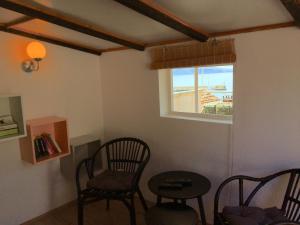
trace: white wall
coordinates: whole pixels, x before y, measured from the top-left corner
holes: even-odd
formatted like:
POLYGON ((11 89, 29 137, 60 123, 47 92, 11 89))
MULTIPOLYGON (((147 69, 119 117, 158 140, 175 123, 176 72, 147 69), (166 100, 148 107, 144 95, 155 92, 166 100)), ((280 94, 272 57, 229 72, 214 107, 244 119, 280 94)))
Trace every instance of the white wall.
MULTIPOLYGON (((99 57, 52 45, 46 43, 47 57, 41 63, 40 70, 29 75, 21 70, 21 62, 26 59, 25 50, 26 44, 31 40, 8 34, 0 33, 0 94, 16 93, 23 95, 25 119, 29 119, 52 115, 67 117, 69 122, 69 131, 70 137, 91 133, 101 136, 103 125, 102 119, 101 92, 99 65, 99 57)), ((73 184, 60 175, 59 160, 33 166, 20 160, 18 141, 0 143, 0 225, 16 225, 37 216, 74 199, 73 184)))
POLYGON ((300 92, 300 69, 299 58, 300 46, 298 41, 300 37, 300 32, 298 28, 289 28, 263 32, 258 32, 245 35, 240 35, 236 37, 236 46, 238 55, 236 71, 236 105, 234 131, 234 173, 240 173, 257 174, 273 172, 282 169, 300 166, 300 106, 299 102, 300 92))
POLYGON ((150 163, 146 170, 142 180, 143 188, 147 198, 153 200, 153 196, 149 193, 146 183, 153 174, 168 170, 190 170, 198 172, 210 178, 213 185, 212 191, 204 198, 205 202, 211 210, 212 204, 212 199, 218 182, 228 175, 229 153, 230 125, 211 123, 205 123, 196 121, 161 118, 159 109, 158 82, 158 72, 149 70, 148 68, 149 60, 148 55, 143 52, 131 51, 124 51, 110 54, 106 54, 101 57, 101 69, 103 96, 103 103, 105 126, 105 138, 109 139, 113 137, 124 136, 136 136, 146 141, 149 145, 152 153, 150 163))
MULTIPOLYGON (((300 35, 299 29, 295 27, 264 32, 258 32, 245 35, 240 35, 236 36, 236 45, 238 56, 238 60, 236 70, 236 107, 233 134, 233 174, 245 174, 257 176, 262 176, 285 169, 294 168, 300 168, 300 117, 300 106, 299 102, 300 90, 300 75, 299 58, 300 46, 298 42, 300 35)), ((282 194, 286 187, 282 184, 286 184, 286 177, 283 182, 270 184, 272 193, 267 186, 263 191, 254 201, 258 204, 266 206, 271 206, 275 204, 280 207, 282 200, 282 194)))
POLYGON ((231 142, 231 126, 228 125, 176 119, 160 118, 159 113, 158 78, 157 72, 148 69, 149 59, 147 52, 128 51, 116 52, 101 56, 101 68, 105 129, 105 139, 125 135, 140 137, 150 144, 152 152, 152 157, 143 179, 143 186, 148 198, 152 198, 146 186, 146 181, 153 175, 164 170, 183 169, 195 171, 207 176, 212 181, 213 187, 205 199, 207 212, 211 221, 213 197, 216 187, 229 175, 228 171, 252 175, 263 176, 271 172, 299 166, 300 128, 300 106, 299 102, 300 90, 299 43, 300 33, 297 28, 283 29, 245 34, 235 36, 237 56, 235 86, 235 113, 233 129, 233 142, 231 142))
MULTIPOLYGON (((40 71, 29 76, 21 71, 20 64, 26 57, 24 53, 25 46, 28 40, 12 35, 1 33, 0 38, 1 47, 0 56, 0 93, 18 93, 23 94, 26 119, 55 114, 69 118, 70 137, 92 132, 101 136, 105 120, 105 139, 124 135, 141 137, 151 146, 152 157, 143 177, 143 189, 148 199, 153 199, 146 186, 146 182, 152 175, 165 170, 182 169, 196 171, 210 178, 214 187, 205 198, 207 212, 211 220, 213 195, 218 184, 227 177, 231 168, 231 144, 233 148, 233 173, 241 173, 261 176, 274 171, 299 166, 300 119, 298 117, 300 110, 298 96, 300 96, 299 46, 300 31, 295 28, 283 29, 239 35, 235 36, 237 55, 235 91, 235 114, 233 128, 229 125, 163 118, 159 116, 158 76, 156 71, 148 70, 149 58, 147 52, 139 52, 131 50, 105 54, 100 57, 100 72, 99 68, 99 58, 88 54, 46 44, 48 56, 41 64, 40 71), (233 142, 231 143, 231 129, 233 133, 233 142)), ((0 224, 15 225, 39 215, 74 198, 73 191, 74 186, 60 175, 58 161, 33 166, 21 161, 17 141, 0 143, 0 224)))

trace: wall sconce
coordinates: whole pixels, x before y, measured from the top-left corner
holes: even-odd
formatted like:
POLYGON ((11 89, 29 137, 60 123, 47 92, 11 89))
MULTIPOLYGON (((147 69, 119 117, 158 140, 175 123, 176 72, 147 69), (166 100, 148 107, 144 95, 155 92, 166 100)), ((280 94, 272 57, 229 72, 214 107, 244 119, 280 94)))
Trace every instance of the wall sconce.
POLYGON ((39 69, 39 63, 46 55, 46 50, 43 44, 35 41, 30 43, 29 43, 26 49, 27 53, 30 58, 31 59, 25 60, 22 64, 22 68, 24 71, 29 73, 34 71, 38 71, 39 69))

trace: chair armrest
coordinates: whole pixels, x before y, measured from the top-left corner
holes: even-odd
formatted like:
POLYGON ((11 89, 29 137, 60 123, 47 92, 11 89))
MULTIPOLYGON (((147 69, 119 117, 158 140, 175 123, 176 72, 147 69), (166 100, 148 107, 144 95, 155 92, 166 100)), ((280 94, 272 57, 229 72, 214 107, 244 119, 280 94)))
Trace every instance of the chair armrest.
POLYGON ((93 177, 93 173, 91 165, 93 159, 91 158, 88 158, 84 159, 77 165, 76 170, 75 179, 76 177, 76 182, 77 192, 80 193, 82 189, 81 190, 80 179, 80 175, 81 169, 82 169, 84 165, 86 170, 86 171, 89 178, 90 179, 93 177))
POLYGON ((84 159, 77 165, 76 170, 76 185, 78 194, 80 194, 82 190, 80 184, 80 172, 83 166, 85 166, 86 171, 89 179, 93 178, 94 176, 94 171, 95 161, 98 154, 102 154, 101 153, 105 148, 105 144, 99 147, 99 148, 91 157, 84 159))
MULTIPOLYGON (((215 220, 217 220, 222 221, 222 218, 220 217, 219 210, 219 203, 222 192, 225 186, 229 185, 231 183, 236 182, 240 182, 238 183, 239 187, 238 191, 239 201, 239 206, 241 206, 245 205, 244 203, 243 196, 241 199, 241 197, 243 194, 243 181, 246 180, 254 181, 258 182, 262 180, 261 179, 248 176, 240 175, 236 175, 238 176, 233 176, 228 178, 221 183, 218 188, 215 194, 214 201, 214 216, 215 220)), ((216 224, 217 221, 215 221, 216 224)))
MULTIPOLYGON (((290 175, 289 183, 294 180, 295 174, 300 173, 300 169, 296 168, 298 169, 292 169, 281 171, 271 175, 263 177, 252 177, 243 175, 239 175, 233 176, 227 179, 220 184, 215 195, 214 202, 214 215, 216 219, 219 212, 219 202, 221 194, 222 191, 224 187, 230 183, 235 182, 237 182, 238 186, 239 207, 240 206, 249 206, 250 203, 253 198, 257 193, 263 187, 269 182, 281 176, 286 175, 290 175), (247 195, 245 200, 244 197, 244 182, 246 181, 250 181, 256 183, 256 184, 248 194, 247 195)), ((293 224, 291 223, 286 223, 289 224, 293 224)), ((299 223, 297 222, 298 223, 293 223, 295 224, 299 223)), ((284 207, 284 202, 283 205, 284 207)))
POLYGON ((142 174, 145 168, 149 161, 150 157, 147 158, 147 159, 140 164, 136 171, 134 175, 133 181, 133 185, 135 189, 138 188, 139 182, 142 174))

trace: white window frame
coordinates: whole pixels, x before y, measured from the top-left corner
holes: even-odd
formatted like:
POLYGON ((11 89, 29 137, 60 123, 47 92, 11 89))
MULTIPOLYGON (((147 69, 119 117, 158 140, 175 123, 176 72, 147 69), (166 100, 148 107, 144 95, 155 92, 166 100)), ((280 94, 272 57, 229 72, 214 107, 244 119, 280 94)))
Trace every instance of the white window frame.
MULTIPOLYGON (((172 69, 168 69, 163 72, 165 73, 160 75, 165 76, 167 75, 168 77, 169 84, 163 86, 166 88, 168 97, 167 101, 168 101, 167 109, 164 111, 161 110, 161 117, 164 117, 182 119, 195 120, 207 122, 211 122, 228 124, 232 124, 234 112, 234 108, 235 104, 233 102, 233 115, 228 115, 208 114, 198 113, 187 112, 182 112, 174 111, 173 96, 173 82, 172 69)), ((233 99, 235 99, 235 64, 219 64, 217 65, 203 66, 199 66, 195 67, 195 74, 194 72, 195 80, 194 84, 195 86, 195 90, 199 89, 198 88, 198 68, 220 66, 232 65, 233 67, 233 99)), ((195 106, 196 112, 198 111, 199 104, 198 103, 198 99, 199 95, 195 94, 195 106)))

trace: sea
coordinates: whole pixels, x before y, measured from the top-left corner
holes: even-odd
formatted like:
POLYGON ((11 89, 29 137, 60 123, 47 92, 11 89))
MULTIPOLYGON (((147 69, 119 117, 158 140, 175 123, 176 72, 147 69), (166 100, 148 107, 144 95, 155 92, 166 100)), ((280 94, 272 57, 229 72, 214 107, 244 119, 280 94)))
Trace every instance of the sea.
POLYGON ((219 98, 222 98, 226 96, 232 96, 233 88, 233 65, 226 65, 224 66, 201 67, 195 68, 182 68, 172 69, 173 87, 175 89, 179 89, 186 88, 190 90, 194 87, 195 83, 195 70, 198 69, 198 86, 199 88, 203 87, 207 88, 210 92, 219 98))

